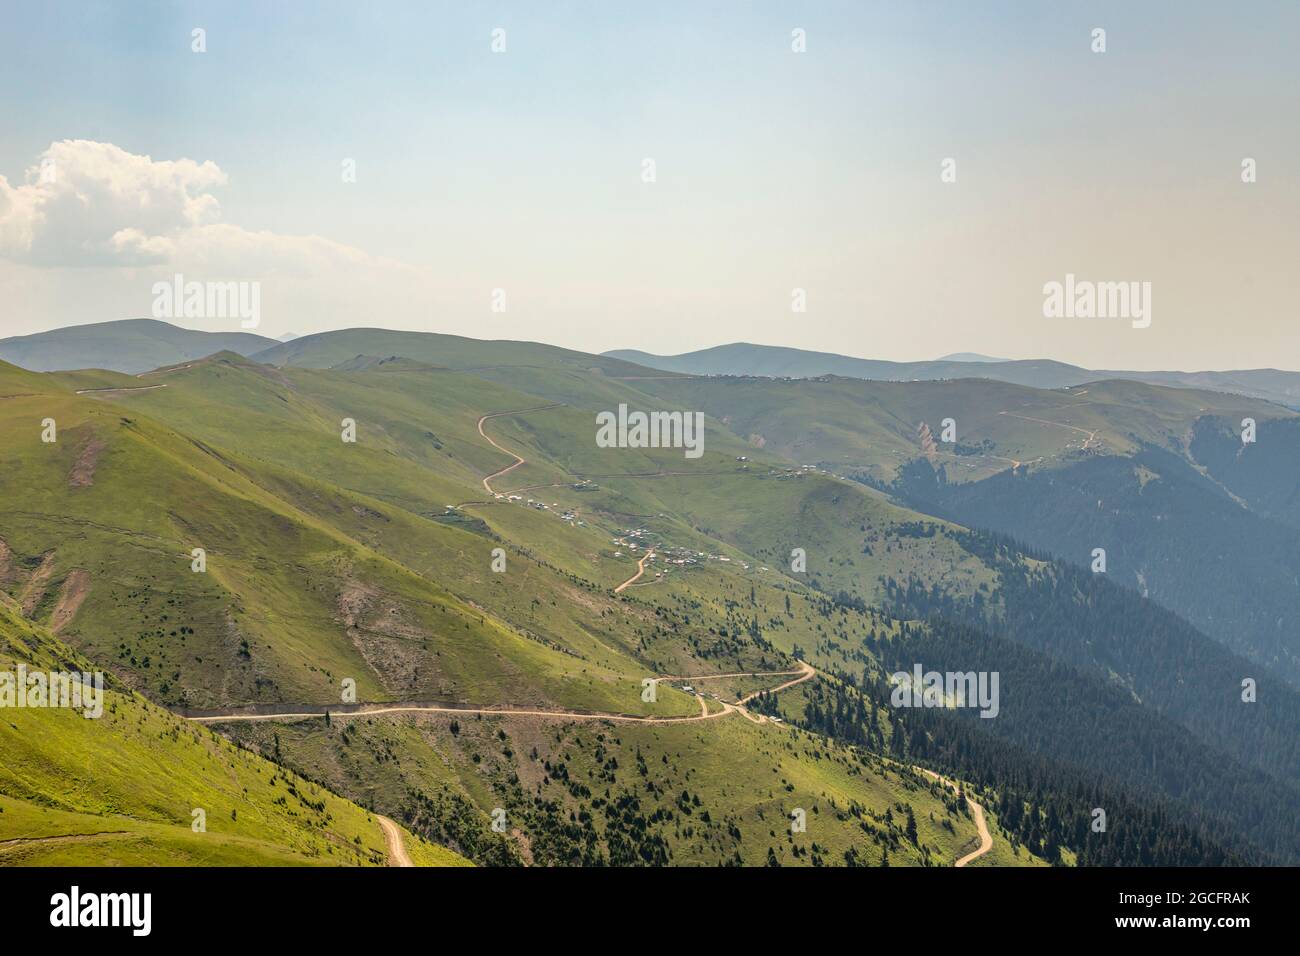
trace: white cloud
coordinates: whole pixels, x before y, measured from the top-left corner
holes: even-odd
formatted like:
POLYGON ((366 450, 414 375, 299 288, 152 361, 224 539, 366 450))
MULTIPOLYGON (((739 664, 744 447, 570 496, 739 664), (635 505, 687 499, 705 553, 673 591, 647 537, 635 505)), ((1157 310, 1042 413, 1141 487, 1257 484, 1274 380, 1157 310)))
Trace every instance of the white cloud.
MULTIPOLYGON (((6 306, 0 318, 0 337, 36 331, 55 325, 151 315, 154 283, 182 274, 186 281, 258 281, 261 291, 262 331, 311 330, 371 323, 425 328, 430 315, 446 313, 447 277, 323 237, 250 230, 221 220, 221 207, 214 191, 227 185, 227 176, 213 161, 156 161, 107 143, 68 140, 51 144, 18 184, 0 177, 0 299, 6 306)), ((238 318, 198 320, 196 328, 240 329, 238 318)), ((474 288, 475 305, 488 300, 474 288)))
POLYGON ((211 190, 226 183, 226 175, 212 162, 197 163, 188 159, 154 162, 150 157, 131 154, 112 144, 78 140, 54 142, 27 172, 25 183, 14 187, 0 176, 0 254, 32 265, 53 267, 100 266, 137 266, 167 262, 176 237, 219 218, 220 206, 211 190))
POLYGON ((221 221, 221 207, 212 190, 227 184, 227 176, 213 161, 161 160, 128 152, 113 144, 81 140, 54 142, 27 171, 24 184, 12 185, 0 175, 0 255, 26 265, 47 268, 117 268, 164 267, 228 276, 250 277, 277 274, 305 277, 336 274, 340 269, 402 269, 401 264, 372 257, 358 249, 316 236, 293 236, 246 229, 221 221))

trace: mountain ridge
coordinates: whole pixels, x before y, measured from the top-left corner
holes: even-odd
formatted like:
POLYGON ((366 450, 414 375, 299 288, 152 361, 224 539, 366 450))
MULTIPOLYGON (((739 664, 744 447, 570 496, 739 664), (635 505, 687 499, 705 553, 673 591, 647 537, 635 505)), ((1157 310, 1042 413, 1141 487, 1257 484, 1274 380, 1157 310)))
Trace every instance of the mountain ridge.
POLYGON ((0 339, 0 360, 34 371, 49 372, 95 368, 130 374, 135 374, 204 357, 213 353, 226 350, 248 355, 276 344, 275 340, 247 332, 210 332, 187 329, 154 319, 136 318, 63 327, 29 335, 0 339))
POLYGON ((1300 409, 1300 372, 1270 368, 1192 371, 1164 370, 1149 371, 1090 369, 1051 359, 1000 360, 983 357, 958 361, 952 356, 930 361, 907 362, 867 359, 834 353, 737 342, 667 357, 633 349, 609 350, 601 355, 661 370, 683 374, 810 378, 832 375, 883 381, 899 381, 983 378, 1040 388, 1070 387, 1108 379, 1127 380, 1178 387, 1198 387, 1269 400, 1300 409))
POLYGON ((1184 371, 1091 369, 1052 359, 1003 359, 965 351, 926 361, 898 362, 786 347, 737 342, 675 355, 661 355, 634 349, 613 349, 597 355, 526 340, 486 340, 450 334, 361 327, 271 338, 248 332, 210 332, 187 329, 156 319, 137 318, 76 325, 0 340, 0 359, 30 371, 59 372, 98 369, 134 375, 229 351, 263 364, 327 368, 364 356, 395 356, 448 367, 473 368, 476 362, 499 361, 502 352, 519 360, 510 364, 598 368, 605 373, 629 379, 649 370, 688 375, 749 376, 802 379, 833 375, 877 381, 930 381, 969 378, 988 379, 1037 388, 1058 389, 1112 379, 1183 388, 1200 388, 1266 400, 1300 410, 1300 372, 1271 368, 1184 371), (440 361, 448 352, 461 357, 454 362, 440 361))

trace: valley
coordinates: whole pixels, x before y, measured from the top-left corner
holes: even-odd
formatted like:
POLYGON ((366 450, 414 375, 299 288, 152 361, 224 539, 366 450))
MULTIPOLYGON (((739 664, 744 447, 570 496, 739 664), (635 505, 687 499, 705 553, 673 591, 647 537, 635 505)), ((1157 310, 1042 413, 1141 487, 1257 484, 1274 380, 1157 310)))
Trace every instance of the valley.
MULTIPOLYGON (((402 860, 385 821, 477 865, 666 864, 966 866, 1140 862, 1154 845, 1161 861, 1295 858, 1296 753, 1286 737, 1300 710, 1286 676, 1285 641, 1226 639, 1220 648, 1211 611, 1171 593, 1157 568, 1141 566, 1153 598, 1187 618, 1133 618, 1124 580, 1062 586, 1052 561, 1082 562, 1091 549, 971 510, 1002 485, 1020 502, 1026 487, 1072 488, 1080 468, 1139 467, 1141 504, 1176 473, 1157 453, 1286 513, 1276 494, 1217 458, 1190 459, 1209 422, 1255 416, 1269 435, 1299 416, 1255 399, 1114 381, 1050 391, 991 381, 895 383, 651 375, 626 362, 537 345, 351 329, 297 339, 250 357, 223 350, 168 367, 164 384, 106 371, 31 372, 0 365, 0 586, 23 619, 110 673, 116 693, 301 777, 378 820, 367 832, 380 861, 402 860), (1001 671, 1002 717, 974 727, 959 710, 904 712, 889 704, 888 675, 909 660, 950 669, 1001 671), (705 414, 700 458, 669 448, 599 447, 596 413, 621 406, 705 414), (1227 696, 1245 675, 1265 690, 1253 719, 1216 701, 1204 720, 1171 680, 1227 696), (1068 802, 1086 776, 1098 799, 1122 808, 1115 843, 1078 828, 1092 807, 1068 802), (1140 622, 1103 645, 1063 627, 1055 642, 1026 621, 1120 619, 1140 622), (1165 676, 1125 647, 1148 628, 1180 655, 1165 676), (1069 744, 1104 727, 1111 747, 1069 744), (932 440, 945 418, 955 419, 955 442, 932 440), (1265 741, 1257 759, 1231 757, 1248 741, 1265 741), (39 423, 56 420, 58 441, 41 443, 39 423)), ((1106 537, 1115 577, 1129 559, 1117 524, 1106 537)), ((1050 509, 1062 522, 1080 509, 1063 501, 1050 509)), ((59 803, 31 788, 23 800, 59 803)))

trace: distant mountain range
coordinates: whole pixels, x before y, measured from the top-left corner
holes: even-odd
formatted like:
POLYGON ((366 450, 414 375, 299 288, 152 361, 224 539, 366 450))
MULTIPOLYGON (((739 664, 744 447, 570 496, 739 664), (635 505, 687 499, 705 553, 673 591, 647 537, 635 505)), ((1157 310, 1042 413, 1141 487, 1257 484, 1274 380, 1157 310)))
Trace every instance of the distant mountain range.
POLYGON ((209 332, 189 330, 153 319, 130 319, 61 328, 41 333, 0 339, 0 360, 34 371, 55 371, 96 368, 133 374, 208 356, 220 351, 229 351, 246 356, 279 344, 273 339, 247 332, 209 332))
POLYGON ((1300 373, 1273 369, 1198 372, 1093 370, 1051 360, 1001 360, 971 353, 960 353, 937 360, 905 363, 865 359, 830 353, 746 343, 736 343, 665 357, 637 350, 613 350, 602 354, 651 368, 688 374, 808 378, 830 375, 885 381, 923 381, 968 378, 985 378, 1049 390, 1109 379, 1122 379, 1175 387, 1196 388, 1239 394, 1300 408, 1300 373))
MULTIPOLYGON (((1053 390, 1111 378, 1239 394, 1300 409, 1300 372, 1271 369, 1184 372, 1165 371, 1093 370, 1052 360, 1008 360, 970 352, 954 353, 933 361, 896 362, 774 346, 734 343, 668 357, 632 349, 607 351, 600 357, 619 364, 606 369, 622 376, 636 373, 631 365, 683 374, 807 378, 829 375, 880 381, 925 381, 979 378, 1053 390)), ((228 351, 269 364, 302 364, 326 368, 367 352, 386 338, 401 337, 402 333, 374 329, 271 338, 247 332, 208 332, 185 329, 154 319, 131 319, 75 326, 0 340, 0 360, 34 371, 62 371, 93 368, 135 374, 228 351)), ((465 362, 473 366, 483 350, 475 340, 447 336, 431 338, 428 353, 410 357, 442 366, 446 343, 462 343, 466 348, 465 362)), ((591 356, 557 348, 556 353, 565 352, 573 365, 591 364, 591 356)), ((491 354, 501 355, 500 343, 491 354)))

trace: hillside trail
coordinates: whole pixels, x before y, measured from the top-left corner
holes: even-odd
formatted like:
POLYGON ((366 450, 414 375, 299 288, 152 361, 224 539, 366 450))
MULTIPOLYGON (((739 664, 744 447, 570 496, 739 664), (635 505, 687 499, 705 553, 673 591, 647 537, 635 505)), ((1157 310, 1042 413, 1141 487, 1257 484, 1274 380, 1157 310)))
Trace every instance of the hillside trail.
POLYGON ((71 844, 93 842, 131 837, 139 835, 131 831, 97 831, 92 833, 74 834, 59 834, 35 837, 18 837, 10 839, 0 840, 0 855, 9 850, 41 845, 71 844))
POLYGON ((514 463, 482 479, 483 488, 490 494, 498 494, 491 486, 490 482, 509 473, 527 462, 527 460, 506 448, 487 435, 484 429, 484 423, 488 420, 495 418, 560 407, 563 403, 554 403, 546 405, 516 410, 511 410, 487 414, 479 418, 477 424, 477 429, 480 435, 493 447, 515 459, 514 463))
MULTIPOLYGON (((699 715, 666 717, 642 716, 604 712, 580 712, 542 709, 449 707, 434 705, 389 705, 369 706, 347 712, 330 712, 329 716, 335 720, 392 714, 415 713, 436 713, 479 716, 517 716, 561 719, 575 721, 602 721, 663 724, 696 722, 717 719, 735 711, 755 723, 767 723, 766 717, 749 713, 743 705, 756 696, 757 692, 735 703, 720 701, 722 710, 710 712, 703 694, 694 694, 701 707, 699 715)), ((252 714, 233 711, 185 718, 196 723, 222 723, 276 720, 321 719, 324 713, 287 710, 252 714)), ((799 675, 771 692, 777 692, 812 678, 817 671, 803 661, 798 671, 756 672, 691 676, 662 676, 650 678, 656 685, 663 681, 689 681, 696 682, 737 677, 757 677, 799 675)))
MULTIPOLYGON (((987 827, 983 808, 967 792, 965 796, 978 830, 981 842, 980 848, 960 858, 955 862, 954 866, 960 868, 990 851, 993 844, 991 835, 987 827)), ((926 768, 914 767, 923 773, 957 792, 958 788, 954 782, 926 768)))
MULTIPOLYGON (((491 486, 492 481, 509 473, 527 462, 526 458, 517 454, 499 443, 485 432, 484 425, 486 421, 495 418, 560 407, 563 403, 552 404, 486 414, 480 417, 477 422, 477 431, 491 446, 515 459, 513 463, 483 478, 482 483, 485 490, 494 496, 498 494, 491 486)), ((620 593, 644 575, 645 563, 654 557, 654 552, 650 551, 639 561, 636 573, 615 587, 614 593, 620 593)), ((539 488, 552 486, 538 485, 529 487, 539 488)))
POLYGON ((614 593, 620 593, 643 576, 646 562, 654 557, 654 551, 649 551, 640 559, 636 573, 614 588, 614 593))
POLYGON ((153 385, 139 386, 124 386, 91 388, 76 390, 75 395, 94 395, 106 398, 115 398, 122 393, 126 393, 164 388, 168 387, 167 382, 153 385))
POLYGON ((1082 446, 1084 451, 1095 441, 1097 430, 1090 431, 1084 428, 1067 424, 1014 413, 1004 409, 997 414, 1003 415, 1040 424, 1049 425, 1078 432, 1087 436, 1082 446))
POLYGON ((415 867, 406 849, 402 838, 400 829, 394 821, 382 815, 374 814, 384 834, 388 850, 388 865, 395 867, 415 867))
MULTIPOLYGON (((717 719, 735 712, 756 725, 770 722, 765 715, 751 713, 744 705, 762 693, 778 693, 816 676, 816 669, 802 660, 798 671, 742 672, 705 675, 666 675, 652 678, 655 684, 665 681, 689 681, 696 683, 712 680, 751 677, 797 676, 773 688, 756 691, 733 703, 720 701, 722 709, 709 713, 703 694, 694 694, 702 709, 699 715, 683 717, 646 717, 609 713, 575 713, 570 711, 499 708, 456 708, 418 705, 378 707, 331 715, 334 719, 405 713, 436 713, 554 718, 576 721, 602 721, 656 724, 690 723, 717 719)), ((319 719, 323 714, 303 712, 278 712, 259 714, 242 714, 232 713, 186 718, 197 723, 219 723, 287 719, 319 719)), ((967 793, 966 798, 981 841, 980 847, 957 860, 953 866, 960 868, 989 852, 993 844, 982 806, 967 793)), ((384 833, 389 850, 391 866, 414 866, 402 842, 400 830, 392 820, 376 814, 384 833)), ((955 783, 926 768, 913 767, 919 771, 956 791, 955 783)))

